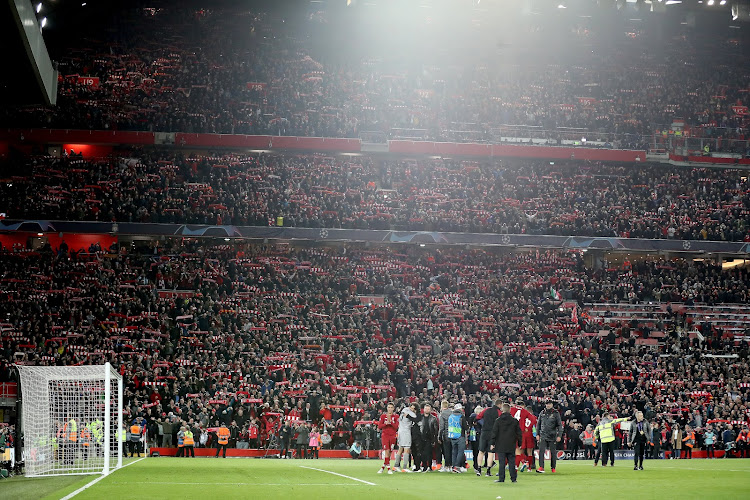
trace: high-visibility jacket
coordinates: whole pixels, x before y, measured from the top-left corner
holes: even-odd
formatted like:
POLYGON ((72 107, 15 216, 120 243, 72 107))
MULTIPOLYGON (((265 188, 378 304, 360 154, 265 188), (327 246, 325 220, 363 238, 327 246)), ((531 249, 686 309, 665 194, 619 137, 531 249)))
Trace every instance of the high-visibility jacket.
POLYGON ((66 435, 70 442, 77 442, 78 438, 78 432, 77 423, 75 419, 70 419, 64 426, 64 434, 66 435))
POLYGON ((140 439, 141 429, 139 425, 135 424, 134 424, 130 427, 131 441, 136 442, 140 441, 140 439))
POLYGON ((183 442, 185 446, 193 446, 194 444, 194 437, 192 432, 188 430, 184 432, 184 438, 183 442))
POLYGON ((224 425, 222 425, 218 431, 218 443, 222 445, 224 445, 228 444, 228 440, 230 435, 229 429, 224 425))
POLYGON ((595 428, 595 435, 598 435, 601 443, 607 443, 615 441, 614 427, 616 424, 627 421, 629 418, 620 418, 618 419, 610 420, 606 419, 601 421, 595 428))
POLYGON ((92 421, 89 427, 92 435, 94 439, 98 442, 103 441, 103 422, 99 419, 95 419, 97 420, 92 421))
POLYGON ((595 437, 593 432, 589 432, 585 431, 582 434, 582 440, 585 446, 586 445, 595 445, 596 443, 595 437))
POLYGON ((178 447, 183 447, 184 445, 184 434, 183 432, 179 432, 177 435, 178 447))
POLYGON ((693 447, 695 443, 695 433, 691 431, 691 432, 687 433, 685 437, 684 437, 682 441, 684 442, 687 447, 693 448, 693 447))
POLYGON ((122 443, 127 441, 127 430, 125 429, 120 429, 120 435, 122 443))
POLYGON ((80 432, 80 436, 81 442, 83 446, 90 446, 91 440, 91 434, 87 427, 83 426, 80 432))

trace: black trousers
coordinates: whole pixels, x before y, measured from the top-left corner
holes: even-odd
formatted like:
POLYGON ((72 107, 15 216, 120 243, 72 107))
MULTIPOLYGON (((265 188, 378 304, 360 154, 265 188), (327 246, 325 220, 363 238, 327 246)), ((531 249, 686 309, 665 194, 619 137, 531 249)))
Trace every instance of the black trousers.
MULTIPOLYGON (((496 452, 496 460, 498 464, 499 472, 498 471, 499 481, 505 481, 505 464, 507 460, 511 481, 515 482, 517 479, 517 471, 515 463, 515 451, 511 453, 496 452)), ((550 447, 552 460, 552 468, 555 468, 556 452, 554 451, 556 442, 552 441, 552 446, 550 447)), ((540 462, 543 468, 543 457, 540 445, 540 462)))
POLYGON ((588 460, 592 460, 595 458, 596 454, 596 448, 592 445, 584 445, 584 458, 588 460))
POLYGON ((223 458, 226 458, 227 444, 218 444, 217 442, 217 451, 215 456, 218 457, 219 457, 220 452, 223 450, 223 458))
POLYGON ((540 439, 539 444, 539 467, 544 470, 544 455, 546 450, 549 449, 550 451, 550 456, 551 468, 554 469, 556 468, 557 455, 556 450, 556 441, 553 437, 553 439, 549 440, 540 439))
POLYGON ((451 467, 455 464, 452 463, 452 444, 450 440, 446 439, 442 444, 442 450, 444 459, 443 462, 443 466, 447 467, 451 467))
POLYGON ((185 450, 184 446, 178 446, 178 450, 176 456, 177 457, 183 457, 184 455, 185 450))
POLYGON ((302 459, 307 458, 307 450, 308 446, 305 444, 299 444, 298 442, 297 447, 297 457, 298 459, 302 459))
POLYGON ((422 449, 424 445, 421 439, 415 439, 415 436, 412 436, 412 445, 410 448, 410 458, 411 464, 403 464, 407 467, 419 465, 419 458, 421 455, 422 449))
POLYGON ((432 458, 434 445, 431 443, 423 443, 420 450, 420 460, 418 466, 422 469, 427 470, 431 470, 432 462, 432 458))
POLYGON ((194 447, 194 445, 188 445, 184 446, 184 456, 187 457, 189 456, 195 458, 194 447))
POLYGON ((571 459, 573 460, 577 460, 577 456, 579 449, 579 444, 577 440, 575 441, 577 442, 572 443, 571 448, 571 459))
POLYGON ((661 444, 659 440, 655 440, 651 452, 651 458, 654 459, 658 459, 661 451, 661 444))
POLYGON ((140 455, 139 442, 132 441, 128 441, 128 445, 131 458, 136 452, 140 458, 140 455))
POLYGON ((483 465, 478 463, 479 444, 478 440, 473 440, 475 441, 470 441, 470 445, 472 450, 473 460, 474 469, 477 469, 483 465))
POLYGON ((691 459, 692 457, 692 447, 685 447, 684 450, 684 457, 682 458, 691 459))
POLYGON ((715 458, 715 454, 714 445, 712 444, 708 445, 706 445, 707 453, 707 457, 710 458, 715 458))
POLYGON ((614 456, 615 440, 610 442, 601 444, 602 450, 602 465, 607 465, 608 459, 611 461, 611 465, 614 465, 615 460, 614 456))
POLYGON ((282 439, 280 443, 280 456, 288 456, 289 454, 289 440, 284 440, 282 439))
POLYGON ((643 462, 646 448, 647 444, 645 441, 634 441, 634 465, 637 467, 642 467, 643 462))
POLYGON ((435 446, 435 455, 436 463, 440 463, 444 466, 446 465, 444 460, 444 450, 442 442, 438 441, 435 446))

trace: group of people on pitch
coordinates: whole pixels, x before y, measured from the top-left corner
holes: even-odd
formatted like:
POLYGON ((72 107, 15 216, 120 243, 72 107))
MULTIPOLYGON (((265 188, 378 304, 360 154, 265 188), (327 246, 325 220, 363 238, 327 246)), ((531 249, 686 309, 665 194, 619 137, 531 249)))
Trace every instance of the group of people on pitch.
MULTIPOLYGON (((440 412, 433 412, 433 405, 427 402, 420 407, 417 403, 409 403, 397 414, 394 403, 388 403, 386 412, 379 418, 378 427, 381 432, 383 463, 378 473, 437 471, 459 473, 466 472, 465 451, 469 445, 473 451, 475 475, 481 476, 485 467, 487 477, 492 477, 492 468, 498 463, 497 482, 505 482, 506 466, 512 482, 516 482, 518 469, 545 473, 545 456, 549 457, 552 474, 556 472, 557 446, 561 441, 563 430, 562 419, 552 400, 548 400, 539 415, 535 416, 522 404, 514 406, 497 398, 492 408, 477 407, 468 419, 460 402, 452 406, 447 400, 442 401, 440 412), (395 449, 395 456, 392 463, 391 457, 395 449), (540 466, 535 465, 537 455, 540 466)), ((628 443, 634 450, 634 470, 643 470, 643 460, 647 446, 652 440, 652 428, 641 411, 636 411, 634 418, 616 418, 607 412, 593 431, 589 426, 581 435, 582 441, 591 448, 595 466, 601 461, 603 466, 614 465, 615 425, 632 420, 628 443)))

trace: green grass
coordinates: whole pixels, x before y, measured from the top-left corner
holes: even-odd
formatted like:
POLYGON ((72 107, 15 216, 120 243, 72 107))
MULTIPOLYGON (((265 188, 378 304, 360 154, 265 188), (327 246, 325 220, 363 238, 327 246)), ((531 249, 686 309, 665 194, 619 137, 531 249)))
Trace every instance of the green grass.
MULTIPOLYGON (((495 484, 492 478, 474 476, 473 470, 461 475, 446 473, 376 475, 380 463, 375 460, 280 460, 199 458, 193 459, 151 458, 136 463, 112 474, 76 496, 75 500, 164 499, 317 499, 412 499, 491 500, 500 497, 504 500, 523 499, 621 499, 678 498, 682 500, 720 498, 727 500, 750 498, 750 460, 674 460, 646 461, 644 471, 632 471, 632 461, 620 460, 615 468, 592 467, 591 462, 558 462, 557 474, 519 473, 518 483, 495 484), (344 477, 302 467, 311 467, 349 476, 344 477), (352 477, 372 484, 358 482, 352 477)), ((95 476, 70 478, 27 479, 17 478, 0 482, 0 499, 60 498, 95 478, 95 476)))

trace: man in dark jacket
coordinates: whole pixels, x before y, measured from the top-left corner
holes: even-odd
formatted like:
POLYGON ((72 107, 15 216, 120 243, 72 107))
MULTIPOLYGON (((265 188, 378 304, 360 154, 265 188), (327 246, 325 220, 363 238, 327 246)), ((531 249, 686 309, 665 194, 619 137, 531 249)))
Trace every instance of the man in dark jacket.
POLYGON ((431 470, 433 451, 437 444, 439 427, 438 421, 432 410, 432 406, 427 402, 423 407, 423 415, 418 427, 421 432, 421 460, 418 462, 421 472, 427 472, 431 470))
POLYGON ((416 416, 416 420, 413 420, 411 431, 411 464, 403 464, 407 467, 411 467, 413 471, 418 472, 420 467, 420 460, 423 450, 423 445, 420 427, 423 417, 419 409, 419 403, 412 403, 410 407, 416 416))
POLYGON ((505 463, 507 462, 511 480, 514 484, 517 480, 517 472, 515 462, 516 448, 520 447, 522 442, 522 434, 519 422, 510 415, 510 404, 504 403, 501 408, 503 413, 494 422, 490 435, 490 448, 495 454, 499 467, 499 478, 495 481, 501 483, 505 481, 505 463))
POLYGON ((634 470, 643 470, 643 461, 646 447, 648 443, 652 441, 652 429, 650 423, 644 419, 643 411, 636 411, 636 421, 631 423, 629 438, 629 444, 634 450, 634 470))
POLYGON ((279 433, 279 438, 280 442, 279 446, 280 450, 280 458, 284 459, 291 458, 290 447, 290 442, 293 435, 293 430, 286 419, 279 433))
POLYGON ((577 455, 582 442, 580 438, 581 431, 581 424, 572 421, 568 430, 568 447, 571 451, 571 460, 577 460, 577 455))
POLYGON ((296 442, 297 446, 297 459, 307 459, 307 451, 309 443, 309 436, 310 430, 303 421, 297 429, 297 438, 296 442))
MULTIPOLYGON (((485 455, 487 456, 487 462, 488 466, 486 475, 491 477, 491 471, 494 460, 494 455, 490 450, 490 432, 480 434, 479 445, 477 476, 481 476, 481 469, 484 463, 485 455)), ((502 401, 498 398, 493 406, 484 410, 477 415, 477 419, 482 421, 482 428, 489 431, 493 428, 495 420, 500 416, 502 401)))
POLYGON ((539 468, 535 471, 538 473, 544 473, 544 454, 548 448, 550 451, 551 469, 554 474, 556 463, 556 444, 561 441, 562 431, 562 422, 559 412, 553 408, 553 400, 547 400, 545 404, 545 409, 539 414, 538 421, 539 430, 537 435, 537 439, 539 443, 539 468))

